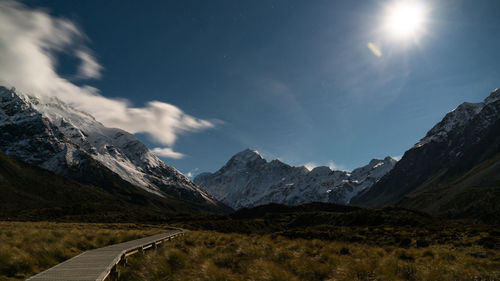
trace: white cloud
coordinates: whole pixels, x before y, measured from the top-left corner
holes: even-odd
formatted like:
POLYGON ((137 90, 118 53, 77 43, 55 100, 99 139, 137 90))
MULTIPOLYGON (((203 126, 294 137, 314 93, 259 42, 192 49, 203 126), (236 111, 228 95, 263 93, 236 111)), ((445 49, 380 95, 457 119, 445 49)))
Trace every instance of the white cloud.
POLYGON ((304 164, 304 167, 308 169, 310 171, 319 165, 315 164, 317 163, 311 162, 307 162, 309 163, 304 164))
POLYGON ((328 163, 328 167, 332 170, 341 171, 348 171, 348 170, 345 165, 344 165, 337 163, 333 162, 335 161, 331 161, 328 163))
POLYGON ((93 55, 88 51, 81 50, 77 50, 74 55, 81 59, 81 64, 79 65, 78 72, 78 76, 82 77, 83 78, 101 78, 101 72, 103 67, 99 64, 93 55))
MULTIPOLYGON (((145 133, 161 144, 171 147, 175 142, 179 134, 198 131, 204 129, 214 127, 214 122, 196 118, 185 113, 176 106, 158 101, 151 101, 144 107, 132 107, 127 100, 106 98, 100 94, 98 89, 88 86, 79 86, 60 76, 56 71, 56 53, 73 54, 81 60, 77 74, 77 78, 100 78, 102 68, 96 60, 94 56, 85 45, 86 37, 72 22, 66 19, 52 17, 44 10, 34 10, 12 0, 1 0, 0 5, 0 84, 9 87, 15 87, 23 92, 40 97, 56 97, 78 108, 91 114, 99 121, 109 127, 117 127, 133 133, 145 133)), ((177 157, 181 155, 173 151, 167 152, 171 148, 161 149, 162 154, 177 157)))
POLYGON ((186 176, 191 179, 192 178, 194 177, 194 173, 196 173, 199 169, 200 168, 196 168, 192 170, 187 173, 186 176))
MULTIPOLYGON (((329 161, 328 165, 325 166, 328 166, 331 170, 344 171, 348 171, 344 165, 336 163, 333 161, 329 161)), ((310 171, 315 168, 319 166, 320 166, 320 164, 313 162, 309 162, 303 165, 303 166, 307 168, 310 171)))
POLYGON ((338 168, 336 164, 332 161, 330 161, 328 167, 332 170, 337 170, 338 168))
POLYGON ((160 148, 158 147, 151 150, 156 155, 168 158, 179 159, 183 158, 185 155, 181 153, 173 151, 172 148, 167 148, 169 147, 164 148, 160 148))
POLYGON ((390 156, 397 161, 400 161, 403 155, 400 155, 396 156, 390 156))

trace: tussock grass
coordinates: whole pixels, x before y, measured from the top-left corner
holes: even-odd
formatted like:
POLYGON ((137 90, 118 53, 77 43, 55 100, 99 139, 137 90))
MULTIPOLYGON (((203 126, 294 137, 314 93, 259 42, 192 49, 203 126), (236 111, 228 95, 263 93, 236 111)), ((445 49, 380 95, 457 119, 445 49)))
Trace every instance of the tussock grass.
POLYGON ((433 245, 426 247, 375 246, 368 244, 321 240, 292 239, 277 235, 235 234, 226 234, 209 231, 192 231, 183 238, 175 239, 153 252, 132 257, 126 266, 121 269, 122 280, 266 280, 270 281, 317 280, 500 280, 500 252, 477 245, 457 247, 452 244, 433 245), (481 253, 474 257, 473 253, 481 253))
POLYGON ((0 222, 0 281, 13 280, 23 280, 30 276, 49 268, 84 251, 109 245, 136 239, 166 231, 158 226, 148 226, 132 224, 109 224, 75 223, 29 222, 0 222))
MULTIPOLYGON (((213 231, 192 231, 182 238, 177 238, 167 243, 157 250, 133 256, 122 270, 122 280, 307 280, 500 280, 500 249, 498 245, 499 228, 466 227, 464 232, 459 229, 447 228, 432 232, 422 228, 396 228, 388 226, 370 227, 342 227, 340 229, 344 238, 335 240, 331 227, 327 230, 333 234, 324 239, 316 233, 317 228, 310 230, 305 237, 292 235, 288 232, 250 234, 240 233, 224 233, 213 231), (363 238, 357 239, 346 239, 352 234, 363 238)), ((161 225, 28 222, 0 222, 0 280, 21 280, 87 250, 163 232, 166 228, 161 225)))

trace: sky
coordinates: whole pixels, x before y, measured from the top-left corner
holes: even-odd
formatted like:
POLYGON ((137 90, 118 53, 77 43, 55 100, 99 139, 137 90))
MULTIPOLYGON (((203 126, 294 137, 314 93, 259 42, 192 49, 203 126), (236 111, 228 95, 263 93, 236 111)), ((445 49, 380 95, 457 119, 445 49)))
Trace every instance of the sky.
POLYGON ((279 159, 288 164, 313 166, 324 165, 337 169, 350 170, 366 164, 373 158, 400 157, 448 112, 463 102, 479 102, 499 86, 500 0, 413 0, 423 11, 417 27, 411 33, 402 35, 387 26, 393 11, 404 0, 324 1, 265 1, 161 1, 33 0, 21 2, 0 0, 0 17, 0 82, 44 95, 55 95, 88 111, 107 126, 118 127, 134 133, 167 163, 190 176, 206 171, 215 172, 234 154, 247 148, 257 149, 267 160, 279 159))

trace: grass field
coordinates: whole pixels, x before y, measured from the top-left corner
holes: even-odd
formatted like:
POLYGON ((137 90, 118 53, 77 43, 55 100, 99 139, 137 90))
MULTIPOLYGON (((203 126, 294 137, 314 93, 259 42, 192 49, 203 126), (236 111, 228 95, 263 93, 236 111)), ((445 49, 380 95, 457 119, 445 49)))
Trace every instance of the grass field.
POLYGON ((479 246, 457 248, 451 245, 439 245, 424 247, 412 247, 404 248, 389 246, 380 247, 357 243, 316 240, 290 239, 275 235, 222 234, 217 232, 203 231, 194 231, 154 252, 148 253, 142 256, 134 256, 122 270, 123 280, 265 280, 271 281, 288 280, 500 280, 500 252, 479 246))
POLYGON ((73 223, 28 222, 0 222, 0 281, 11 280, 24 280, 28 277, 55 265, 84 251, 159 233, 166 230, 158 226, 153 226, 130 224, 109 224, 73 223))
MULTIPOLYGON (((416 235, 421 230, 414 228, 413 233, 405 233, 409 230, 382 226, 373 228, 343 227, 342 237, 356 233, 367 239, 332 239, 339 235, 327 236, 331 239, 306 238, 301 235, 293 237, 287 232, 264 233, 258 234, 231 233, 203 230, 187 232, 186 237, 175 239, 156 250, 132 256, 126 266, 121 269, 121 280, 315 280, 500 280, 500 250, 496 242, 498 234, 496 228, 465 228, 467 232, 449 228, 437 231, 428 241, 420 239, 424 235, 416 235), (451 239, 442 237, 456 237, 451 239)), ((164 225, 27 222, 0 222, 0 280, 21 280, 87 250, 166 231, 164 225)), ((324 237, 315 234, 318 229, 312 229, 309 235, 313 237, 324 237)))

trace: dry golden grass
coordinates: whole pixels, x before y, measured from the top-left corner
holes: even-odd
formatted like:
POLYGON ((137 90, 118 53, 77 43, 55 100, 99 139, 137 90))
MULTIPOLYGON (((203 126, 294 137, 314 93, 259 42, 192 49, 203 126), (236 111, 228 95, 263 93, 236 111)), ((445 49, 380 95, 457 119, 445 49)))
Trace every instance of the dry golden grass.
POLYGON ((0 222, 0 281, 11 280, 23 280, 28 277, 55 265, 84 251, 159 233, 166 230, 158 226, 150 226, 131 224, 110 224, 74 223, 29 222, 0 222))
MULTIPOLYGON (((122 268, 122 280, 316 280, 500 280, 500 251, 496 248, 490 248, 474 243, 462 243, 458 246, 447 243, 438 245, 415 247, 402 248, 390 245, 380 246, 369 244, 321 240, 291 239, 276 235, 225 234, 211 231, 192 231, 185 236, 164 244, 162 248, 132 257, 126 267, 122 268)), ((21 280, 87 250, 155 234, 165 230, 164 226, 156 226, 137 224, 48 223, 0 222, 0 280, 21 280)))
POLYGON ((195 231, 164 246, 155 252, 134 256, 122 270, 122 280, 233 280, 267 280, 271 281, 290 280, 500 280, 500 254, 498 250, 494 250, 475 245, 460 248, 450 245, 436 245, 418 248, 402 248, 390 246, 380 247, 362 244, 317 240, 289 239, 274 235, 257 235, 227 234, 205 231, 195 231))

